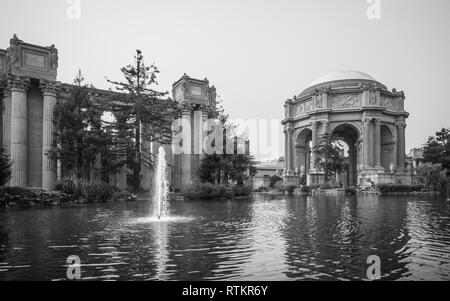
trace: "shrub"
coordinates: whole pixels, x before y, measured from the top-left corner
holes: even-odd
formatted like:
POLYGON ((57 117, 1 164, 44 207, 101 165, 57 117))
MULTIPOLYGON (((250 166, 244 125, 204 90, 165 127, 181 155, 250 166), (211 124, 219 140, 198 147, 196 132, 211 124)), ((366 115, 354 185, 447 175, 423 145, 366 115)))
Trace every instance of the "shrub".
POLYGON ((332 189, 332 186, 328 184, 322 184, 318 187, 322 190, 332 189))
POLYGON ((189 189, 185 192, 183 194, 185 198, 190 200, 195 199, 202 199, 200 200, 225 198, 229 199, 234 197, 243 196, 247 196, 251 194, 252 190, 250 186, 239 185, 235 185, 230 187, 223 185, 217 185, 209 183, 201 183, 197 188, 194 186, 189 189))
POLYGON ((270 178, 270 182, 269 187, 271 188, 275 188, 276 184, 281 181, 282 181, 284 180, 280 177, 276 175, 274 175, 270 178))
POLYGON ((300 191, 303 193, 309 193, 311 191, 311 187, 306 185, 302 185, 300 188, 300 191))
POLYGON ((92 202, 105 202, 112 198, 115 188, 112 187, 105 183, 99 183, 89 184, 82 180, 78 179, 74 180, 66 178, 58 182, 55 186, 55 190, 60 191, 67 194, 73 195, 77 199, 84 198, 92 202))
POLYGON ((88 185, 86 187, 86 193, 85 197, 90 201, 95 202, 105 202, 112 198, 114 192, 112 187, 105 183, 96 183, 98 184, 94 184, 88 185))
POLYGON ((307 178, 306 174, 302 174, 300 177, 300 185, 306 185, 307 183, 307 178))
MULTIPOLYGON (((413 189, 418 189, 419 185, 415 186, 400 184, 379 184, 377 188, 382 194, 389 193, 408 193, 412 191, 418 191, 413 189)), ((422 187, 419 189, 422 190, 422 187)))
POLYGON ((357 189, 356 188, 352 186, 353 187, 348 187, 345 189, 345 193, 348 194, 352 195, 356 195, 357 191, 357 189))
POLYGON ((244 194, 244 189, 242 185, 234 185, 233 187, 232 185, 232 189, 234 193, 234 194, 236 197, 241 196, 245 195, 244 194))
POLYGON ((286 192, 291 195, 295 192, 293 191, 298 187, 295 185, 287 185, 286 188, 286 192))
POLYGON ((425 189, 425 185, 421 184, 415 184, 417 185, 412 185, 411 187, 411 191, 415 192, 424 190, 425 189))
POLYGON ((268 190, 268 188, 263 186, 260 187, 254 190, 254 192, 267 192, 268 190))
POLYGON ((11 173, 11 161, 9 160, 9 156, 6 153, 5 149, 1 148, 0 149, 0 186, 2 186, 6 184, 9 180, 11 173))

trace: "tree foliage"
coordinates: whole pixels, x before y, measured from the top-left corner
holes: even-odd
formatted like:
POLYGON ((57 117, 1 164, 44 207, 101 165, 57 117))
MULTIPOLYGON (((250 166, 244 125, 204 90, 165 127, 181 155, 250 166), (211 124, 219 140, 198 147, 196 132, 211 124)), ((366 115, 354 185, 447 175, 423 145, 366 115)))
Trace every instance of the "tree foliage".
POLYGON ((442 168, 450 172, 450 129, 443 128, 441 131, 436 132, 435 136, 431 136, 428 140, 424 147, 424 161, 429 162, 435 164, 441 164, 442 168))
POLYGON ((93 103, 89 94, 89 87, 83 83, 84 79, 80 70, 74 81, 74 84, 69 100, 57 103, 54 110, 54 117, 55 133, 57 144, 51 149, 47 155, 55 159, 60 159, 62 170, 65 176, 75 175, 78 179, 89 179, 91 171, 96 160, 96 155, 105 151, 107 137, 102 130, 101 121, 102 112, 100 108, 93 103))
POLYGON ((239 137, 234 134, 235 132, 236 125, 231 124, 228 120, 228 115, 225 114, 223 108, 219 105, 215 112, 220 125, 224 127, 223 136, 223 149, 220 154, 216 153, 209 155, 205 155, 200 164, 199 173, 199 177, 202 182, 221 184, 229 184, 230 181, 235 182, 239 185, 244 184, 244 181, 256 174, 255 161, 253 156, 246 151, 237 148, 243 147, 242 142, 247 143, 244 137, 239 137), (233 153, 227 153, 227 147, 230 143, 234 146, 233 153))
POLYGON ((416 168, 416 176, 420 183, 424 184, 427 188, 433 190, 440 191, 444 190, 446 185, 445 176, 445 171, 442 170, 440 164, 435 164, 428 162, 422 164, 416 168))
POLYGON ((11 163, 5 149, 1 148, 0 149, 0 186, 3 186, 8 182, 11 175, 11 163))
POLYGON ((142 143, 144 140, 150 142, 158 142, 163 144, 167 144, 171 142, 171 127, 175 112, 177 111, 177 103, 166 96, 169 92, 158 92, 152 88, 157 84, 157 76, 159 69, 153 64, 148 66, 145 62, 141 50, 137 50, 133 63, 122 68, 121 71, 125 81, 118 81, 108 80, 109 83, 113 84, 120 93, 116 94, 106 104, 116 119, 107 125, 108 131, 113 137, 116 154, 119 158, 127 158, 118 161, 119 165, 128 164, 133 171, 133 187, 136 192, 140 186, 140 180, 141 164, 145 164, 152 168, 152 158, 150 154, 142 152, 142 143))
POLYGON ((328 181, 334 172, 344 172, 347 168, 344 157, 342 155, 343 148, 342 141, 341 137, 335 134, 326 133, 320 136, 318 143, 312 150, 316 155, 316 166, 325 173, 325 181, 328 181))

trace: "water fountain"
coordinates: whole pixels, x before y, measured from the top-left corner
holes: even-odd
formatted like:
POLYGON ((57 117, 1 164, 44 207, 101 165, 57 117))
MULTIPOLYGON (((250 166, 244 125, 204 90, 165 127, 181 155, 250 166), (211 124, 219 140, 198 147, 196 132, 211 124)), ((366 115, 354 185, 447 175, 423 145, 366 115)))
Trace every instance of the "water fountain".
POLYGON ((152 213, 148 216, 143 218, 139 218, 132 221, 132 223, 161 223, 184 222, 192 221, 192 217, 169 215, 169 184, 167 178, 166 169, 167 165, 166 158, 166 154, 164 149, 161 145, 158 152, 157 162, 153 184, 153 195, 150 199, 151 203, 152 213))
POLYGON ((167 200, 168 194, 168 184, 166 176, 166 165, 165 152, 164 148, 160 145, 158 155, 157 166, 155 176, 155 188, 153 200, 153 204, 154 212, 153 216, 157 216, 159 221, 162 217, 166 217, 168 214, 168 204, 167 200))

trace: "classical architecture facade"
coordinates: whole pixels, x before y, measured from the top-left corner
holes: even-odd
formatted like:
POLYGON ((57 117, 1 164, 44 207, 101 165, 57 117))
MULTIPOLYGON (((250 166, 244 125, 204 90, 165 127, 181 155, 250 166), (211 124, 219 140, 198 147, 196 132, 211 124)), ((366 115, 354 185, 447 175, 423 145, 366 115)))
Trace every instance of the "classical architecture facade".
MULTIPOLYGON (((45 189, 52 189, 61 173, 58 162, 49 158, 46 154, 54 145, 55 141, 54 137, 53 112, 56 103, 67 101, 71 96, 72 85, 62 83, 57 81, 58 58, 58 51, 54 45, 44 47, 26 43, 15 35, 10 41, 9 47, 5 50, 0 49, 0 102, 2 110, 0 117, 0 146, 6 149, 12 162, 12 172, 9 185, 24 187, 41 187, 45 189)), ((182 116, 191 126, 192 152, 180 155, 172 154, 170 145, 165 145, 166 157, 169 167, 169 180, 175 190, 183 190, 196 176, 202 151, 198 152, 197 148, 203 134, 202 121, 212 115, 216 106, 216 91, 214 86, 210 87, 207 79, 201 80, 194 79, 186 75, 173 84, 173 98, 178 101, 182 107, 182 116)), ((113 186, 123 189, 127 189, 127 175, 131 172, 125 165, 118 173, 109 175, 108 182, 113 186)), ((142 187, 145 191, 150 189, 152 174, 151 168, 144 165, 142 169, 142 187)), ((110 97, 116 92, 95 89, 90 89, 89 93, 93 101, 110 97)), ((142 152, 157 154, 158 144, 147 141, 142 141, 142 152)), ((90 180, 101 181, 100 174, 93 174, 90 180)), ((101 168, 100 157, 95 162, 97 171, 101 168)))
POLYGON ((343 177, 347 185, 364 185, 368 180, 376 185, 384 183, 398 183, 411 184, 411 177, 405 166, 405 137, 406 119, 410 115, 404 110, 405 93, 394 90, 389 91, 386 86, 379 82, 369 75, 356 71, 340 71, 325 76, 315 81, 301 93, 285 102, 285 117, 283 121, 285 138, 285 181, 297 185, 300 177, 306 178, 309 185, 324 183, 324 172, 317 167, 318 158, 313 150, 318 144, 322 135, 336 133, 346 145, 346 159, 348 163, 348 170, 343 177))

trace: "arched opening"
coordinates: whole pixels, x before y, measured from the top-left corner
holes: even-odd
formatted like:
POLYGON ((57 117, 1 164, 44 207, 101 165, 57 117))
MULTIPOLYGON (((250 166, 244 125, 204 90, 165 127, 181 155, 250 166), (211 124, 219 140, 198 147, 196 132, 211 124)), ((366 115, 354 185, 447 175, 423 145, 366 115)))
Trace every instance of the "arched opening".
POLYGON ((300 184, 305 185, 307 176, 305 176, 309 173, 310 167, 311 153, 311 149, 312 131, 306 127, 305 129, 301 130, 296 139, 295 144, 295 172, 300 178, 300 184))
POLYGON ((389 172, 391 163, 394 163, 395 159, 395 143, 393 135, 389 127, 385 125, 381 125, 380 131, 381 135, 381 166, 384 168, 385 172, 389 172))
POLYGON ((342 183, 335 183, 339 184, 351 186, 356 186, 357 184, 358 148, 358 143, 360 135, 358 129, 354 126, 350 124, 345 123, 339 125, 333 129, 332 134, 339 137, 339 141, 343 147, 343 151, 342 155, 344 158, 344 160, 348 167, 345 173, 337 177, 336 182, 340 181, 342 183))

